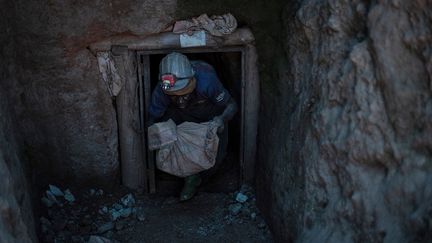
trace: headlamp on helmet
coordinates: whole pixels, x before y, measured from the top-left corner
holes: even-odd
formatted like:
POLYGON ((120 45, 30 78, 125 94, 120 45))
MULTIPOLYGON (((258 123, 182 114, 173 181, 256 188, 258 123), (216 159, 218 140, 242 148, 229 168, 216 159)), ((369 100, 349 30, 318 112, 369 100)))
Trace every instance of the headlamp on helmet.
POLYGON ((162 89, 164 90, 168 90, 173 87, 176 81, 176 76, 172 74, 165 74, 161 76, 162 85, 162 89))

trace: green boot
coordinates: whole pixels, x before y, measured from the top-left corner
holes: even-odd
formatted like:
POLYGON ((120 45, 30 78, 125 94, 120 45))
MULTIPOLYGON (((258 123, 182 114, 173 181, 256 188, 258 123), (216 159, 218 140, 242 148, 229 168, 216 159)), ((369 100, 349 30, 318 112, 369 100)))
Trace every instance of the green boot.
POLYGON ((201 178, 199 174, 194 174, 196 175, 192 175, 185 178, 185 182, 182 190, 180 194, 180 201, 184 201, 188 200, 192 198, 196 192, 198 187, 201 183, 201 178))

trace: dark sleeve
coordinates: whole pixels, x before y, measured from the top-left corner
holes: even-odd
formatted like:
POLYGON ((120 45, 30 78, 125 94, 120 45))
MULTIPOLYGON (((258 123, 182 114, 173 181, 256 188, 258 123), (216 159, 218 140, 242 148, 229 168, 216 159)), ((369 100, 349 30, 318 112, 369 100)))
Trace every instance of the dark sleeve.
POLYGON ((197 72, 195 73, 197 79, 200 79, 200 84, 203 85, 203 89, 204 95, 210 99, 214 104, 224 106, 227 104, 231 97, 228 91, 224 87, 220 81, 213 67, 206 63, 201 62, 196 65, 197 72))
POLYGON ((157 119, 163 116, 170 102, 170 101, 169 97, 165 94, 163 92, 161 88, 160 84, 159 82, 153 91, 151 99, 151 103, 149 109, 149 115, 151 119, 157 119))
POLYGON ((227 104, 231 97, 229 93, 223 86, 221 82, 217 78, 209 85, 207 90, 208 92, 208 97, 210 98, 212 102, 218 105, 223 105, 223 106, 227 104))

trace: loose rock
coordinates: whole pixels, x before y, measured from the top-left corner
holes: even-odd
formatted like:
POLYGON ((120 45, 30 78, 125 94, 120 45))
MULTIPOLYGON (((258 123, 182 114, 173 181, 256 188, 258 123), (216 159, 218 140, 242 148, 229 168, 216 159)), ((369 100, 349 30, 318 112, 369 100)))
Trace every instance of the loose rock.
POLYGON ((232 204, 229 206, 229 210, 232 215, 236 215, 239 214, 240 210, 241 212, 242 205, 239 203, 235 203, 237 204, 232 204))
POLYGON ((240 203, 243 203, 247 201, 248 200, 248 196, 240 192, 238 193, 237 193, 236 197, 236 201, 240 203))
POLYGON ((49 185, 49 191, 55 196, 60 196, 58 197, 64 196, 64 193, 57 187, 53 185, 49 185))
POLYGON ((130 194, 128 194, 121 198, 121 201, 123 205, 127 207, 131 207, 135 204, 135 200, 132 194, 128 193, 130 194))
POLYGON ((107 223, 106 223, 98 227, 97 232, 101 234, 111 230, 115 227, 114 226, 113 222, 109 222, 107 223))
POLYGON ((75 201, 75 197, 73 195, 68 188, 67 190, 66 188, 64 195, 65 200, 66 200, 71 203, 75 201))
POLYGON ((92 235, 91 237, 90 235, 89 241, 86 243, 111 243, 112 241, 106 238, 99 236, 92 235))

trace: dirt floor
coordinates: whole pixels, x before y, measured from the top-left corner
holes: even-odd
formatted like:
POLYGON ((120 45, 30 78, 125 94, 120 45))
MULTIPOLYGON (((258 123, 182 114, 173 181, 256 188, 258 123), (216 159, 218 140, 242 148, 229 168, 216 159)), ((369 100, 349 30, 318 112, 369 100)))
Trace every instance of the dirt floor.
POLYGON ((112 193, 97 189, 86 189, 80 192, 71 192, 75 197, 67 196, 64 190, 57 191, 53 188, 48 188, 49 192, 44 194, 46 208, 46 212, 40 219, 40 242, 47 242, 200 242, 272 242, 271 235, 255 204, 255 196, 250 188, 244 187, 240 190, 228 193, 221 193, 199 192, 192 200, 185 202, 181 202, 174 196, 134 193, 123 188, 119 188, 112 193))

